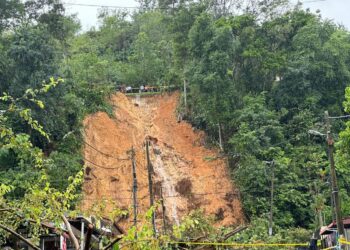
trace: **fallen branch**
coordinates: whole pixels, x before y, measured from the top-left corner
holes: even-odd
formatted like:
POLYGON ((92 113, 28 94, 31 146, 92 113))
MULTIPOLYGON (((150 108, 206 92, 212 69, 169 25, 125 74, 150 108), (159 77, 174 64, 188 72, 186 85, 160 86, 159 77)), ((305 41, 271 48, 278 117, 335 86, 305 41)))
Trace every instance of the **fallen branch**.
POLYGON ((232 236, 246 229, 248 227, 246 226, 240 226, 238 227, 232 231, 224 235, 222 239, 221 240, 221 241, 225 241, 232 236))
POLYGON ((2 208, 1 210, 0 208, 0 212, 12 211, 12 209, 8 208, 2 208))
MULTIPOLYGON (((224 242, 229 238, 234 235, 246 229, 248 227, 246 226, 239 226, 232 231, 224 235, 218 242, 224 242)), ((195 247, 194 250, 209 249, 215 249, 215 247, 211 246, 212 247, 204 246, 197 246, 199 247, 195 247)), ((200 240, 198 239, 203 239, 203 237, 200 237, 193 241, 193 242, 197 242, 200 240)))
POLYGON ((118 231, 122 234, 126 234, 127 233, 118 223, 118 221, 114 221, 113 224, 118 231))
POLYGON ((70 224, 65 216, 65 215, 62 214, 61 217, 64 222, 64 223, 66 227, 71 240, 73 242, 75 249, 75 250, 79 250, 80 248, 79 242, 78 241, 73 232, 70 224))
MULTIPOLYGON (((23 215, 19 212, 12 208, 2 208, 1 210, 0 208, 0 212, 14 212, 12 213, 21 219, 25 220, 25 221, 30 223, 37 224, 37 221, 32 219, 28 219, 23 215)), ((41 220, 40 224, 42 227, 50 229, 57 231, 58 229, 54 226, 50 225, 48 222, 42 221, 41 220)), ((66 230, 59 229, 60 230, 64 231, 64 232, 68 233, 68 231, 66 230)))
POLYGON ((17 238, 21 240, 26 244, 35 250, 39 250, 41 249, 33 244, 33 243, 26 239, 21 235, 16 232, 10 228, 7 227, 1 224, 0 223, 0 228, 1 228, 6 231, 12 234, 13 235, 17 238))
POLYGON ((117 238, 110 242, 103 250, 107 250, 111 248, 112 247, 114 247, 112 246, 123 238, 123 235, 118 235, 117 238))

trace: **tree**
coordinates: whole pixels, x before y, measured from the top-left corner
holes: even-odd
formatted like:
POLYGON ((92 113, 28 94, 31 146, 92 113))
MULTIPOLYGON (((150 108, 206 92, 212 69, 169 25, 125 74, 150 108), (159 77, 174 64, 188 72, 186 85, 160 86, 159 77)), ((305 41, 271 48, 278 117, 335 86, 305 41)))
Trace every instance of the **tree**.
POLYGON ((19 20, 22 15, 23 17, 24 9, 24 5, 22 4, 20 0, 12 0, 8 1, 1 1, 0 5, 0 9, 2 10, 0 13, 0 33, 4 30, 13 27, 19 20))
POLYGON ((16 133, 8 122, 9 115, 15 113, 34 130, 41 134, 45 138, 49 139, 48 134, 44 131, 42 126, 31 116, 31 110, 27 108, 23 109, 18 105, 22 100, 26 100, 35 104, 40 108, 44 108, 44 103, 37 99, 37 95, 48 92, 53 87, 57 86, 62 80, 60 79, 56 80, 51 78, 49 83, 44 83, 40 89, 28 89, 22 97, 15 98, 5 93, 0 99, 1 101, 6 103, 7 109, 0 116, 0 127, 1 131, 0 140, 1 151, 13 152, 19 167, 21 168, 25 167, 28 171, 36 172, 36 179, 25 179, 27 185, 23 191, 23 195, 22 199, 14 199, 11 195, 19 188, 18 183, 12 181, 8 184, 2 180, 0 187, 0 229, 1 241, 10 233, 14 235, 29 245, 36 245, 37 242, 30 242, 14 232, 22 223, 29 223, 34 237, 38 237, 40 232, 43 231, 43 222, 54 222, 58 225, 63 220, 66 224, 65 213, 70 212, 74 201, 78 197, 76 191, 80 184, 82 179, 82 171, 75 178, 71 177, 69 186, 64 192, 60 192, 51 187, 46 171, 48 161, 41 150, 33 145, 30 141, 30 135, 22 133, 16 133))

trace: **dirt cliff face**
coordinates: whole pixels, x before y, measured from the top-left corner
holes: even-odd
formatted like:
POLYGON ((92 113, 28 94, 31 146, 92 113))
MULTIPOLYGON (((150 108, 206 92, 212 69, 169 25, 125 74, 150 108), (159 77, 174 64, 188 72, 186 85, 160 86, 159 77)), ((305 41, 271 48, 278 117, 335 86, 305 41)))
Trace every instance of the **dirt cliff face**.
MULTIPOLYGON (((145 148, 145 139, 150 138, 150 156, 154 171, 153 181, 156 201, 160 199, 160 190, 162 190, 166 211, 166 217, 169 223, 174 224, 181 222, 181 218, 186 215, 192 210, 200 208, 208 215, 214 216, 217 225, 225 226, 242 223, 243 219, 242 211, 237 191, 232 184, 225 163, 226 159, 219 157, 218 151, 206 148, 204 144, 204 133, 193 129, 189 123, 177 121, 176 110, 179 97, 177 93, 138 98, 129 98, 119 93, 112 97, 112 101, 115 108, 115 118, 109 118, 107 114, 99 112, 86 118, 84 122, 85 134, 85 143, 84 153, 86 169, 83 187, 84 193, 82 204, 82 209, 87 210, 91 209, 95 203, 104 199, 109 199, 103 211, 107 213, 115 206, 126 209, 132 207, 132 168, 129 151, 133 147, 136 154, 136 163, 138 187, 137 195, 139 208, 138 212, 143 214, 149 207, 149 198, 147 170, 145 148)), ((127 218, 124 225, 129 225, 132 218, 127 218)), ((161 220, 161 209, 157 213, 157 219, 161 220)))

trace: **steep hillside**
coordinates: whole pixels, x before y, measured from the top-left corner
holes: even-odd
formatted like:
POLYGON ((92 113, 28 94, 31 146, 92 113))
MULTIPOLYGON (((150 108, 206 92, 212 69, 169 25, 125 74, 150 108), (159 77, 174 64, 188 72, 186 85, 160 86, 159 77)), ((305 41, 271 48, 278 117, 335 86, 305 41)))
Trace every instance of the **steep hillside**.
MULTIPOLYGON (((229 225, 243 222, 243 217, 237 191, 231 183, 225 162, 225 158, 220 157, 217 151, 204 147, 204 132, 194 130, 189 123, 177 121, 176 110, 179 94, 159 95, 150 97, 132 98, 119 93, 112 97, 112 101, 115 108, 115 119, 109 118, 107 114, 100 112, 86 118, 84 122, 86 145, 84 151, 87 168, 84 184, 84 195, 82 207, 86 210, 92 207, 95 202, 105 198, 114 202, 107 202, 105 212, 109 211, 114 206, 129 209, 132 205, 132 171, 129 151, 133 147, 136 153, 139 213, 145 212, 149 206, 148 183, 145 149, 145 139, 149 138, 151 142, 150 155, 154 170, 155 196, 156 201, 160 199, 160 191, 162 187, 166 210, 166 216, 170 223, 179 223, 182 217, 194 209, 202 208, 206 214, 215 216, 217 225, 229 225)), ((157 214, 157 218, 161 218, 160 210, 157 214)), ((127 221, 131 221, 130 217, 127 221)))

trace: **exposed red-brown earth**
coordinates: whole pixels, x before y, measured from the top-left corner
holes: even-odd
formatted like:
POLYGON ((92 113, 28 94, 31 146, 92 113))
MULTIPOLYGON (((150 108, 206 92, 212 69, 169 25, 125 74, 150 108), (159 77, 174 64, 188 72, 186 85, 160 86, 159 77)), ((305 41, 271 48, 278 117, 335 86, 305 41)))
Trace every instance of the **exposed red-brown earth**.
MULTIPOLYGON (((111 118, 105 113, 99 112, 89 116, 84 120, 85 140, 84 154, 86 167, 83 188, 84 194, 81 207, 86 211, 96 208, 98 203, 103 204, 100 208, 105 215, 115 208, 131 209, 132 205, 132 167, 129 150, 133 147, 136 155, 136 169, 138 185, 138 214, 143 215, 149 207, 149 197, 145 145, 146 138, 150 139, 150 156, 154 171, 153 181, 156 201, 160 201, 160 189, 162 188, 166 210, 166 218, 170 224, 179 223, 184 216, 196 209, 202 209, 205 214, 214 218, 217 226, 225 226, 243 223, 243 215, 240 201, 238 197, 236 188, 232 184, 226 164, 226 159, 220 156, 219 151, 205 146, 205 134, 201 131, 196 130, 188 123, 184 121, 178 122, 176 113, 179 97, 179 93, 166 94, 140 98, 134 97, 128 97, 118 92, 110 99, 114 106, 115 117, 111 118)), ((121 223, 126 227, 131 224, 132 214, 121 223)), ((161 223, 161 210, 157 209, 157 224, 161 223)))

